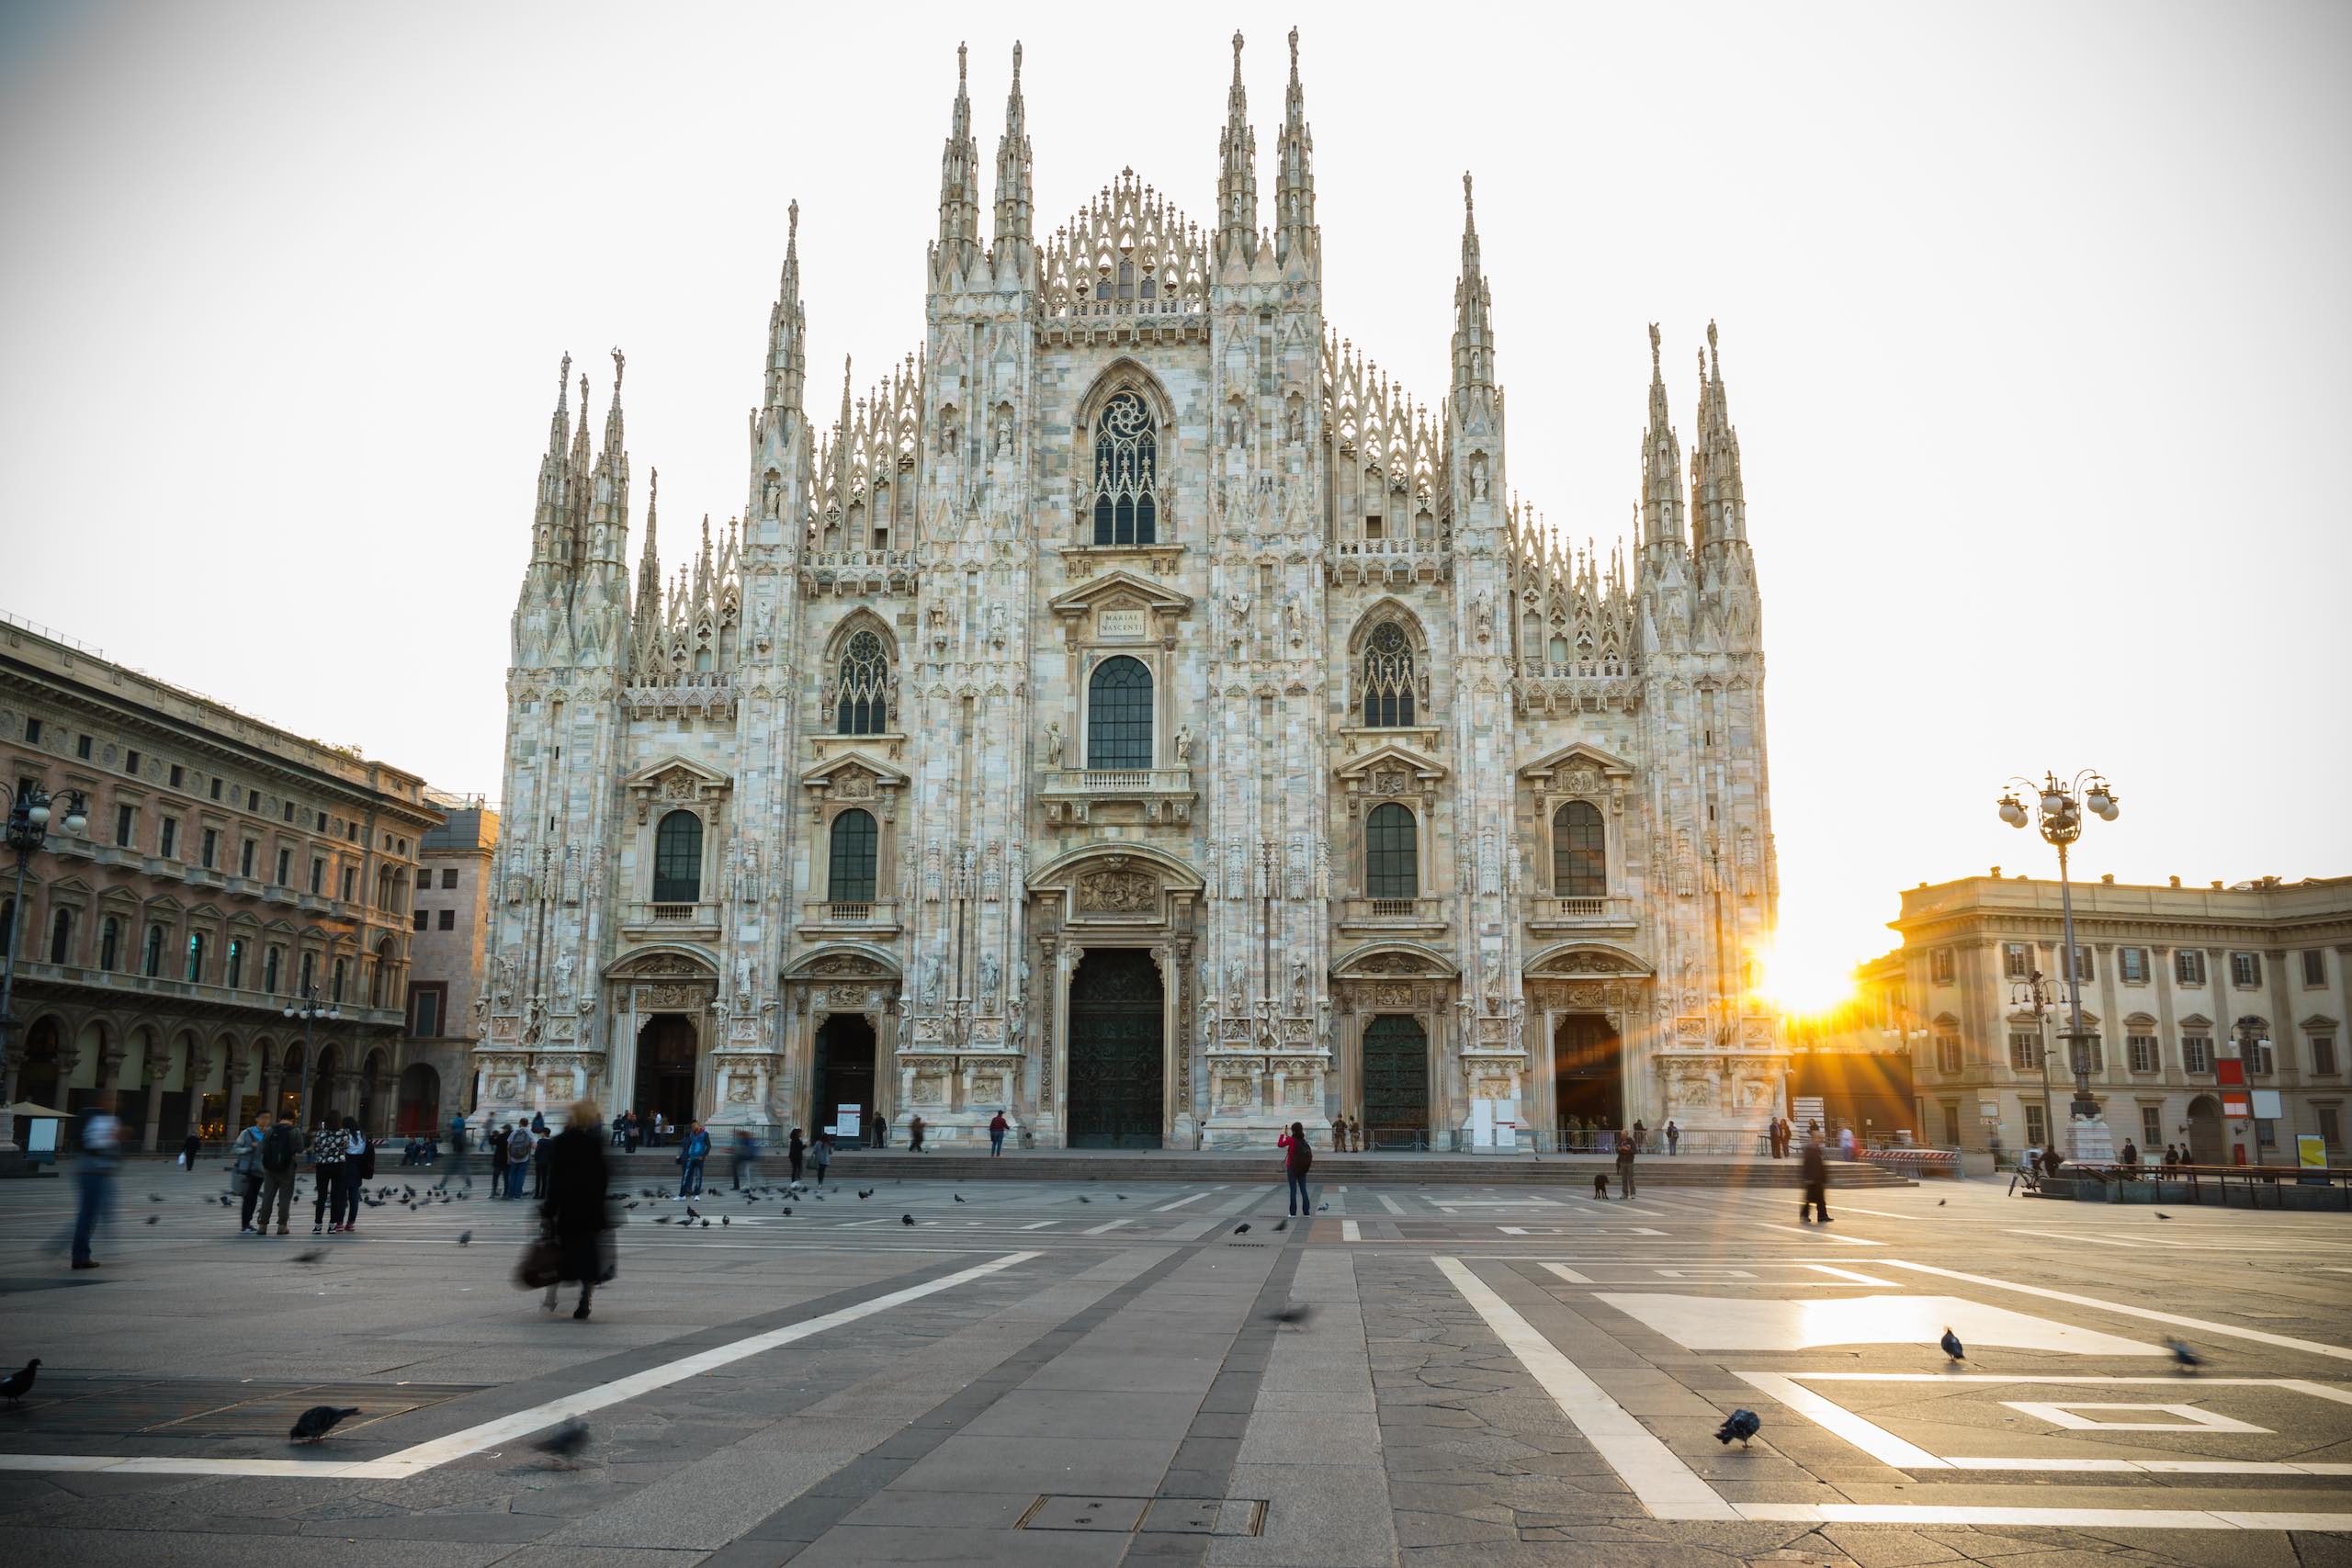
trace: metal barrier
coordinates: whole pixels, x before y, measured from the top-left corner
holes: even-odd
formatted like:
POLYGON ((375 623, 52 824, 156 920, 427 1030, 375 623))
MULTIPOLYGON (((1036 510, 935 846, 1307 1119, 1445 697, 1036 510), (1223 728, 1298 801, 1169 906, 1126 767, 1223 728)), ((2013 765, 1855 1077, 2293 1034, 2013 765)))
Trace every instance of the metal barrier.
POLYGON ((2086 1164, 2066 1161, 2042 1179, 2088 1181, 2101 1188, 2117 1188, 2133 1200, 2259 1208, 2319 1207, 2352 1209, 2352 1167, 2148 1165, 2110 1162, 2086 1164), (2326 1190, 2328 1201, 2290 1204, 2286 1193, 2290 1190, 2326 1190), (2233 1186, 2245 1191, 2245 1202, 2232 1204, 2229 1194, 2233 1186))

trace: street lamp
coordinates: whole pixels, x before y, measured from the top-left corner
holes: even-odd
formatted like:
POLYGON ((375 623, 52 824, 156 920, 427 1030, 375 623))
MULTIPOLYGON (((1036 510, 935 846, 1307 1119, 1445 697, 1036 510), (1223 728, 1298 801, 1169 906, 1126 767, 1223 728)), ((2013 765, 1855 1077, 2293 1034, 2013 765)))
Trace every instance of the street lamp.
MULTIPOLYGON (((2038 790, 2028 779, 2012 778, 2011 785, 2023 785, 2028 795, 2036 795, 2041 836, 2057 850, 2061 874, 2065 975, 2071 1026, 2065 1036, 2076 1085, 2069 1117, 2097 1118, 2100 1109, 2089 1089, 2086 1035, 2083 1028, 2079 990, 2079 976, 2067 853, 2084 829, 2084 810, 2111 823, 2120 811, 2118 798, 2102 776, 2087 769, 2067 784, 2049 773, 2038 790)), ((2012 790, 1998 801, 1998 816, 2014 828, 2023 829, 2035 815, 2012 790)))
MULTIPOLYGON (((6 841, 17 856, 14 893, 8 910, 5 970, 0 970, 0 1081, 13 1088, 17 1076, 11 1055, 13 1044, 13 979, 23 924, 24 885, 30 859, 44 848, 55 807, 62 804, 65 814, 62 825, 68 836, 79 838, 86 829, 86 796, 80 790, 65 790, 57 801, 35 784, 27 784, 11 801, 6 826, 6 841)), ((13 1151, 13 1118, 0 1117, 0 1151, 13 1151)))
POLYGON ((283 1016, 290 1020, 300 1019, 304 1026, 304 1045, 303 1057, 306 1076, 314 1073, 316 1058, 313 1049, 313 1027, 316 1021, 338 1021, 340 1018, 339 1008, 330 1004, 322 1004, 316 989, 312 987, 302 992, 297 999, 281 1009, 283 1016))
POLYGON ((2046 1152, 2052 1144, 2054 1133, 2052 1106, 2047 1021, 2055 1005, 2048 988, 2046 977, 2041 970, 2033 968, 2027 980, 2014 984, 2012 987, 2012 1009, 2030 1009, 2035 1017, 2040 1048, 2043 1127, 2040 1146, 2046 1152))

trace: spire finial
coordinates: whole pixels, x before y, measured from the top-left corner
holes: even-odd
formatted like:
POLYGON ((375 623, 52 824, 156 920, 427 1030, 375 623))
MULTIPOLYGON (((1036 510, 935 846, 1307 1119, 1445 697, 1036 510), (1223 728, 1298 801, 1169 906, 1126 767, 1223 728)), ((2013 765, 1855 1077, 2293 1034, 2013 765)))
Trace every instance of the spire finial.
POLYGON ((1464 194, 1465 214, 1475 211, 1475 204, 1473 197, 1473 176, 1471 172, 1465 171, 1463 176, 1463 183, 1464 194))
POLYGON ((1708 350, 1713 374, 1716 379, 1720 380, 1720 358, 1718 345, 1718 334, 1715 321, 1711 318, 1706 332, 1708 350))
POLYGON ((571 358, 567 349, 563 355, 559 378, 559 409, 564 408, 569 387, 571 358))
POLYGON ((610 351, 615 366, 615 391, 617 396, 622 382, 625 370, 625 355, 622 350, 616 346, 610 351))
POLYGON ((1658 370, 1661 347, 1661 334, 1657 323, 1653 322, 1648 325, 1648 331, 1653 357, 1654 374, 1658 370))
POLYGON ((967 43, 959 42, 958 51, 958 74, 960 90, 966 84, 967 79, 967 43))
POLYGON ((1016 39, 1012 53, 1012 83, 1014 90, 1018 92, 1023 57, 1023 47, 1020 41, 1016 39))
POLYGON ((1234 74, 1236 83, 1239 84, 1241 72, 1241 56, 1244 45, 1244 36, 1238 28, 1231 39, 1234 57, 1234 74))
POLYGON ((788 231, 787 249, 788 254, 797 252, 797 238, 798 213, 798 206, 796 197, 788 205, 788 231))

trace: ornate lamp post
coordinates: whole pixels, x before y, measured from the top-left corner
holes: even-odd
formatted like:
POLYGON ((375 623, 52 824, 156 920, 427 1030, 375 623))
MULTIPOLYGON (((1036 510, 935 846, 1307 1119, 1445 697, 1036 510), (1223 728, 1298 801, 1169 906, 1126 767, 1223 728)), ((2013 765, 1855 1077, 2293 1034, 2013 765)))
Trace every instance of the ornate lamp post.
POLYGON ((2018 1009, 2030 1009, 2036 1020, 2041 1066, 2042 1107, 2044 1113, 2041 1147, 2046 1150, 2050 1145, 2055 1132, 2052 1108, 2047 1021, 2055 1005, 2049 989, 2046 977, 2041 970, 2033 968, 2027 980, 2012 986, 2012 1007, 2018 1009))
MULTIPOLYGON (((2079 990, 2079 975, 2067 852, 2083 830, 2085 809, 2111 823, 2120 811, 2118 798, 2101 775, 2087 769, 2068 784, 2048 773, 2036 803, 2041 835, 2057 850, 2061 875, 2065 973, 2070 1024, 2065 1035, 2076 1086, 2069 1116, 2097 1118, 2100 1109, 2089 1089, 2087 1036, 2083 1029, 2079 990)), ((2022 829, 2036 815, 2011 792, 2001 797, 1997 807, 2002 820, 2022 829)), ((2024 785, 2029 795, 2036 793, 2036 787, 2023 778, 2012 778, 2011 785, 2024 785)))
POLYGON ((318 1021, 337 1021, 340 1017, 339 1007, 322 1003, 315 987, 311 987, 281 1010, 283 1016, 290 1020, 299 1019, 304 1024, 304 1070, 306 1086, 315 1089, 316 1056, 313 1048, 314 1023, 318 1021))
MULTIPOLYGON (((30 859, 44 848, 55 807, 62 803, 65 813, 62 826, 69 836, 79 838, 86 829, 86 796, 79 790, 65 790, 60 802, 33 784, 12 799, 6 824, 6 842, 17 857, 14 890, 8 910, 5 970, 0 970, 0 1081, 13 1089, 17 1077, 13 1057, 13 979, 23 926, 23 896, 25 880, 30 859)), ((0 1151, 13 1151, 13 1118, 0 1116, 0 1151)))

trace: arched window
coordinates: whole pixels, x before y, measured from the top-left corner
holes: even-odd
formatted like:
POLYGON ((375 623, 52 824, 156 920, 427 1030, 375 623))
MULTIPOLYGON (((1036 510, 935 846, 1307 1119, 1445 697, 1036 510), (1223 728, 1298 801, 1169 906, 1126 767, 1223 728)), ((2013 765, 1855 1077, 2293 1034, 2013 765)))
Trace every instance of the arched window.
POLYGON ((889 672, 886 648, 880 636, 869 629, 861 629, 851 635, 841 660, 837 697, 837 733, 843 735, 869 735, 888 732, 888 687, 889 672))
POLYGON ((1090 684, 1087 767, 1091 769, 1147 769, 1152 766, 1152 677, 1144 664, 1133 658, 1122 656, 1106 660, 1094 670, 1090 684))
POLYGON ((1362 672, 1363 724, 1374 728, 1411 727, 1415 722, 1415 672, 1412 645, 1402 626, 1392 619, 1375 626, 1366 642, 1362 672))
POLYGON ((695 903, 699 901, 703 836, 703 823, 695 813, 682 809, 664 815, 657 828, 654 863, 653 901, 657 903, 695 903))
POLYGON ((1604 823, 1599 808, 1588 801, 1566 802, 1555 811, 1553 821, 1554 888, 1555 896, 1566 897, 1599 897, 1606 896, 1606 852, 1604 823))
POLYGON ((53 913, 49 958, 52 964, 64 964, 71 958, 74 913, 70 908, 59 908, 53 913))
POLYGON ((6 954, 13 952, 17 922, 18 908, 16 900, 10 899, 0 903, 0 954, 6 954))
POLYGON ((274 946, 266 950, 263 989, 266 994, 276 995, 278 991, 282 950, 274 946))
POLYGON ((330 1001, 339 1005, 344 998, 347 971, 347 960, 338 956, 334 962, 330 1001))
POLYGON ((1098 419, 1094 446, 1092 519, 1095 545, 1156 543, 1158 465, 1156 432, 1150 411, 1139 394, 1124 390, 1110 398, 1098 419))
POLYGON ((875 899, 879 832, 874 816, 860 807, 843 811, 832 818, 831 828, 828 899, 835 903, 867 903, 875 899))
POLYGON ((307 951, 300 953, 300 973, 298 993, 306 997, 314 989, 315 973, 315 953, 307 951))
POLYGON ((243 938, 231 938, 228 944, 225 985, 232 989, 243 988, 243 970, 246 943, 243 938))
POLYGON ((200 983, 204 978, 207 952, 207 938, 203 932, 191 932, 187 940, 187 963, 185 977, 189 983, 200 983))
POLYGON ((148 978, 160 976, 164 933, 161 925, 151 925, 148 929, 142 972, 148 978))
POLYGON ((1388 803, 1374 807, 1366 819, 1365 853, 1365 896, 1376 899, 1410 899, 1418 897, 1417 828, 1412 813, 1402 805, 1388 803))
POLYGON ((119 963, 120 922, 116 917, 107 917, 102 921, 99 955, 99 967, 104 971, 112 972, 119 963))

